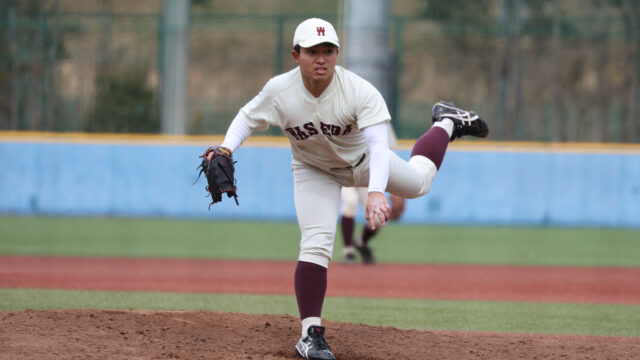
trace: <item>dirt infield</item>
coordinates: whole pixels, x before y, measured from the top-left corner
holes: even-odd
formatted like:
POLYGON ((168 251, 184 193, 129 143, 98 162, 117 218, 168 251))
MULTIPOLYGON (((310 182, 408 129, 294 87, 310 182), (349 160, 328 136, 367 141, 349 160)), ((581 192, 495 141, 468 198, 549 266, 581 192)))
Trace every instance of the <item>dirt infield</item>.
MULTIPOLYGON (((348 266, 332 263, 329 269, 328 296, 465 300, 563 302, 626 304, 640 304, 640 268, 595 268, 455 265, 395 264, 379 264, 375 266, 348 266)), ((208 293, 232 293, 293 295, 293 275, 296 262, 274 261, 263 261, 106 258, 0 256, 0 288, 20 288, 152 291, 208 293)))
MULTIPOLYGON (((284 315, 254 315, 205 311, 167 312, 88 310, 63 310, 0 312, 0 359, 294 359, 293 345, 299 334, 299 319, 284 315)), ((328 296, 349 296, 450 299, 572 302, 640 304, 640 268, 591 268, 422 265, 385 264, 349 267, 331 264, 328 296)), ((0 287, 5 288, 166 291, 176 292, 293 294, 293 262, 232 261, 224 260, 126 259, 0 256, 0 287)), ((339 359, 636 359, 640 353, 640 338, 418 331, 326 321, 328 342, 339 359)))
MULTIPOLYGON (((192 312, 155 312, 88 310, 67 310, 59 311, 1 312, 0 345, 2 349, 0 359, 184 359, 294 359, 293 343, 299 335, 299 321, 292 316, 260 315, 196 311, 192 312)), ((401 330, 391 327, 377 327, 327 321, 327 339, 338 359, 437 359, 441 360, 478 359, 637 359, 640 352, 640 340, 636 338, 566 336, 401 330)))

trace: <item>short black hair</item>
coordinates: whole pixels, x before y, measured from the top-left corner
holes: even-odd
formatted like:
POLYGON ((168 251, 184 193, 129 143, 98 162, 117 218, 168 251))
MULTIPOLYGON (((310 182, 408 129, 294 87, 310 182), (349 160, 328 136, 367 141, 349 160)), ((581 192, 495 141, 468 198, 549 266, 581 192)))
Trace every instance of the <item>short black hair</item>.
MULTIPOLYGON (((337 49, 339 47, 334 44, 329 42, 324 42, 316 45, 325 45, 330 46, 337 49)), ((300 48, 301 48, 299 44, 297 45, 295 45, 293 49, 296 53, 300 54, 300 48)))

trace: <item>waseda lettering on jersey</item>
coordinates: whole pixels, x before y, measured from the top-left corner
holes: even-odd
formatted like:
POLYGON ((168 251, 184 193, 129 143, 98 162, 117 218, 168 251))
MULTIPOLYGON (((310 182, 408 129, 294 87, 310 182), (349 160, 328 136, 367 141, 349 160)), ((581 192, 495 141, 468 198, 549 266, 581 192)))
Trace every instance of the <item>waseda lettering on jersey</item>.
POLYGON ((309 122, 310 123, 305 123, 303 126, 304 129, 307 130, 310 136, 316 135, 318 134, 318 130, 315 127, 313 123, 309 122))
POLYGON ((295 126, 294 128, 297 136, 300 140, 305 140, 311 135, 309 135, 305 132, 301 130, 299 126, 295 126))
MULTIPOLYGON (((312 122, 309 122, 302 125, 302 130, 300 126, 291 127, 284 129, 292 136, 297 140, 305 140, 312 136, 320 134, 318 130, 312 122)), ((320 124, 322 133, 325 135, 330 137, 335 136, 345 135, 349 134, 352 130, 352 124, 346 125, 344 129, 337 125, 330 124, 326 124, 321 122, 320 124)))
POLYGON ((350 124, 346 126, 344 130, 342 130, 340 126, 335 125, 331 124, 326 124, 321 122, 321 129, 324 135, 331 136, 347 135, 348 134, 352 131, 352 125, 350 124))
POLYGON ((300 140, 293 129, 291 128, 287 128, 284 130, 290 133, 290 134, 298 140, 300 140))
POLYGON ((305 140, 311 136, 318 134, 318 132, 313 125, 314 124, 310 122, 303 125, 303 128, 310 132, 308 133, 303 130, 298 126, 287 128, 284 130, 286 131, 292 135, 296 140, 305 140))

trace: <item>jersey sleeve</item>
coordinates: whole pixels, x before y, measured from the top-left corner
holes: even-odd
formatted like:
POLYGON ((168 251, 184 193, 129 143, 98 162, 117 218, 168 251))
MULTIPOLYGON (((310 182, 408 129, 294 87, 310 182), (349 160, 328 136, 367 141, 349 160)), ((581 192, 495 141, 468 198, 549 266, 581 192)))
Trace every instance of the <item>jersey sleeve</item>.
POLYGON ((357 125, 360 129, 383 122, 392 120, 383 97, 380 93, 374 86, 364 80, 362 85, 355 95, 357 97, 355 102, 356 108, 357 125))
POLYGON ((386 122, 383 122, 364 128, 363 133, 368 146, 370 157, 369 161, 370 173, 368 192, 385 192, 387 185, 389 174, 389 146, 388 141, 389 137, 388 132, 389 127, 386 122))
POLYGON ((271 79, 260 92, 250 101, 240 109, 234 120, 239 119, 243 120, 251 129, 261 131, 268 129, 270 125, 277 125, 276 108, 275 109, 274 99, 273 82, 271 79))
POLYGON ((236 117, 232 122, 228 129, 222 144, 220 145, 229 149, 234 153, 246 139, 253 133, 253 129, 250 128, 243 120, 236 117))

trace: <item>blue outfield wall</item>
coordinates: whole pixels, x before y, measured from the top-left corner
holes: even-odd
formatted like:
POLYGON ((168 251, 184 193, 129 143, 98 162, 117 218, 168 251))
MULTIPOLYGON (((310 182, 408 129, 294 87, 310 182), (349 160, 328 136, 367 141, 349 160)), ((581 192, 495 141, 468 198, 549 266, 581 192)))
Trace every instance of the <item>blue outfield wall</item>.
MULTIPOLYGON (((292 175, 290 169, 291 154, 289 148, 244 146, 235 153, 240 207, 231 199, 225 198, 209 210, 202 176, 193 186, 197 176, 198 157, 204 146, 175 145, 51 143, 17 142, 0 142, 0 213, 26 215, 123 216, 275 220, 295 221, 292 175)), ((429 194, 419 199, 409 199, 401 223, 485 225, 640 227, 640 152, 620 153, 584 153, 533 151, 469 151, 452 148, 448 152, 429 194)), ((401 157, 408 159, 409 151, 399 151, 401 157)))

